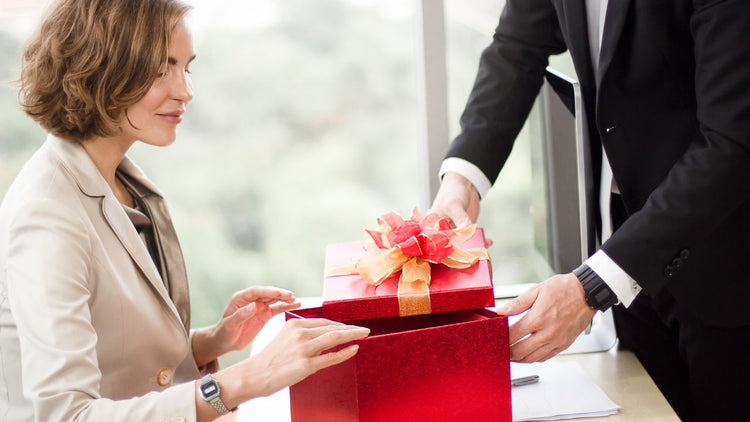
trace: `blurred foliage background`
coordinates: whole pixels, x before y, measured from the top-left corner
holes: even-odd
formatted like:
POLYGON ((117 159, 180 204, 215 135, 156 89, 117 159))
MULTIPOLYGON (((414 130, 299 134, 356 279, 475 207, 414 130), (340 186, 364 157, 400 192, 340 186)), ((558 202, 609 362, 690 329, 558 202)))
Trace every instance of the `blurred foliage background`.
MULTIPOLYGON (((174 146, 162 149, 136 144, 129 154, 164 191, 170 203, 188 267, 195 327, 216 321, 233 292, 253 284, 275 285, 292 290, 299 296, 321 295, 324 251, 326 243, 363 239, 379 215, 392 209, 406 216, 414 204, 426 210, 425 160, 417 111, 416 71, 417 1, 393 0, 195 0, 191 17, 197 57, 191 69, 195 93, 174 146)), ((532 224, 529 214, 531 182, 528 131, 524 129, 497 186, 483 202, 480 224, 494 241, 491 251, 495 283, 536 282, 540 277, 533 268, 532 224)), ((0 196, 5 192, 18 170, 45 138, 44 132, 17 108, 17 92, 10 82, 18 77, 21 47, 39 21, 42 1, 1 0, 0 19, 0 196)), ((475 77, 480 51, 488 45, 504 2, 487 0, 446 0, 446 39, 451 133, 458 133, 458 120, 475 77)))

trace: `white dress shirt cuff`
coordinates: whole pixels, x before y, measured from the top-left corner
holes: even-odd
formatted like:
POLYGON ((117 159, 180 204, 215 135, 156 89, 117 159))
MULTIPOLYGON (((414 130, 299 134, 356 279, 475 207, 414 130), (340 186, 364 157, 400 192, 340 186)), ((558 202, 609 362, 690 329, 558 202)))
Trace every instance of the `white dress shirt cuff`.
POLYGON ((598 250, 597 252, 584 262, 607 284, 607 285, 615 294, 619 300, 625 307, 629 307, 632 302, 642 289, 632 277, 631 277, 623 270, 602 250, 598 250))
POLYGON ((445 173, 450 172, 454 172, 463 176, 473 184, 481 198, 485 197, 492 185, 490 181, 478 167, 472 163, 463 159, 455 157, 449 157, 444 160, 439 171, 439 176, 441 180, 445 173))

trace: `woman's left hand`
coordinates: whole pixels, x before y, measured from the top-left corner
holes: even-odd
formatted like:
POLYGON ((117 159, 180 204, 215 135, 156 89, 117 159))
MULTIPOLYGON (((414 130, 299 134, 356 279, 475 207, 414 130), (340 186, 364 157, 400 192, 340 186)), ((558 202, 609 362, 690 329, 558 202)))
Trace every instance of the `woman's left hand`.
POLYGON ((280 288, 261 286, 253 286, 234 294, 221 318, 215 325, 196 331, 193 336, 193 354, 199 367, 230 351, 239 350, 247 346, 255 337, 262 328, 274 315, 300 307, 300 302, 296 300, 292 292, 280 288))

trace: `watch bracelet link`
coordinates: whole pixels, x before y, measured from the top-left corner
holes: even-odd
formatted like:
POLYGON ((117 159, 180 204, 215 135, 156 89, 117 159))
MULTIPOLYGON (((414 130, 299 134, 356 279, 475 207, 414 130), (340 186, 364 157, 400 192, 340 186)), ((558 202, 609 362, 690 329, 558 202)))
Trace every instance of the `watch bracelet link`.
POLYGON ((231 412, 233 410, 228 409, 221 399, 220 397, 217 397, 213 399, 209 401, 209 402, 220 415, 224 415, 231 412))
POLYGON ((618 303, 618 298, 605 282, 586 264, 583 264, 573 271, 574 275, 578 278, 582 285, 586 302, 591 308, 601 311, 605 311, 614 305, 618 303))

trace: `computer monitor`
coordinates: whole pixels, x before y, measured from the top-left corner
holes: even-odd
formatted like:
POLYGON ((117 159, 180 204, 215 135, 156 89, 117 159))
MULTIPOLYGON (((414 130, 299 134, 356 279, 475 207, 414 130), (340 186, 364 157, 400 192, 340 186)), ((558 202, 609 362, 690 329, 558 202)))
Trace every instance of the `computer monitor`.
MULTIPOLYGON (((534 227, 534 246, 547 264, 549 273, 569 273, 595 251, 597 246, 596 227, 593 219, 596 214, 593 198, 593 177, 589 157, 586 118, 580 86, 576 79, 552 68, 548 68, 540 95, 529 120, 531 135, 540 137, 541 142, 532 141, 532 183, 534 190, 532 201, 532 216, 534 227)), ((607 350, 617 342, 611 310, 604 313, 597 313, 589 334, 580 336, 564 353, 587 352, 607 350)))
POLYGON ((596 212, 588 198, 593 198, 591 166, 588 160, 589 154, 586 130, 585 113, 577 113, 584 108, 578 81, 548 67, 545 80, 535 111, 531 115, 531 132, 539 137, 541 142, 535 142, 532 151, 532 175, 534 190, 532 201, 534 224, 534 245, 555 273, 570 272, 595 251, 596 243, 595 226, 591 217, 596 212))

